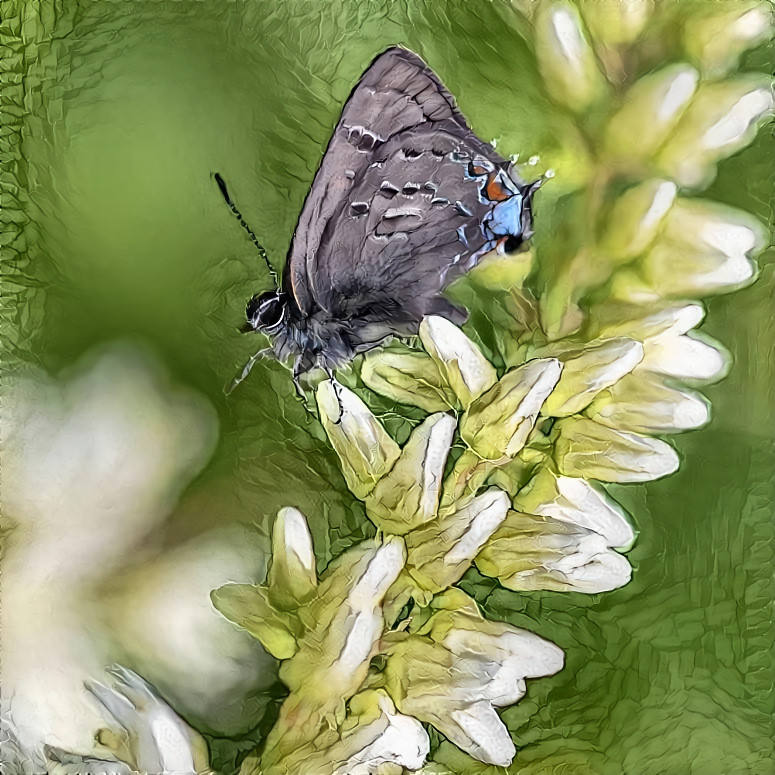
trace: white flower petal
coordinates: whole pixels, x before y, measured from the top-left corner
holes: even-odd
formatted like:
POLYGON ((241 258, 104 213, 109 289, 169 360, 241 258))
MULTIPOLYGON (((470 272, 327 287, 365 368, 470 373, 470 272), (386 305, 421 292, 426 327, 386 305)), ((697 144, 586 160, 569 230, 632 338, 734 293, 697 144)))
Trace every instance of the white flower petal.
POLYGON ((443 562, 448 565, 456 565, 463 562, 471 562, 484 544, 505 518, 510 505, 508 497, 506 493, 496 488, 491 488, 484 493, 474 498, 448 518, 466 528, 455 544, 444 556, 443 562))
POLYGON ((441 413, 430 416, 413 431, 391 471, 379 481, 366 501, 367 515, 380 529, 388 533, 403 535, 434 518, 438 508, 444 469, 457 423, 453 415, 441 413))
POLYGON ((440 729, 452 742, 478 760, 488 764, 505 767, 510 765, 516 752, 515 746, 505 726, 492 706, 485 700, 451 712, 450 716, 450 724, 440 729))
POLYGON ((607 229, 600 243, 608 256, 620 262, 630 260, 640 255, 652 244, 675 200, 678 186, 672 181, 653 179, 644 182, 625 191, 617 200, 608 218, 607 229))
POLYGON ((584 110, 595 98, 603 86, 603 79, 598 69, 593 51, 582 30, 582 26, 577 9, 568 3, 556 2, 539 6, 535 26, 535 48, 540 71, 546 83, 547 90, 554 99, 576 111, 584 110))
POLYGON ((651 156, 667 138, 695 94, 699 80, 699 73, 687 64, 669 65, 657 72, 639 79, 626 94, 622 106, 611 118, 605 131, 605 143, 612 152, 621 157, 644 159, 651 156), (642 116, 649 116, 649 121, 644 124, 642 116), (638 136, 638 143, 633 143, 633 136, 638 136))
POLYGON ((108 687, 95 681, 87 687, 123 728, 130 732, 132 753, 139 771, 192 774, 208 768, 205 756, 206 746, 201 736, 190 727, 162 700, 154 693, 149 685, 133 672, 119 666, 114 666, 109 671, 114 679, 114 687, 108 687))
POLYGON ((462 438, 481 458, 492 460, 498 460, 516 455, 524 445, 534 425, 541 407, 558 382, 562 369, 561 363, 553 357, 533 360, 508 372, 489 390, 473 402, 461 420, 460 429, 462 438))
POLYGON ((346 762, 333 771, 333 775, 375 775, 381 771, 385 764, 392 763, 409 770, 416 770, 423 765, 430 749, 430 740, 422 724, 412 717, 396 713, 393 704, 388 697, 383 695, 378 702, 383 715, 363 729, 358 729, 355 734, 345 738, 343 742, 349 747, 364 743, 364 733, 373 737, 364 747, 350 755, 346 762))
POLYGON ((284 608, 295 608, 314 594, 317 584, 317 578, 312 540, 306 518, 299 510, 291 507, 284 507, 278 513, 273 527, 272 550, 272 561, 268 575, 268 582, 273 602, 284 608))
POLYGON ((643 345, 635 340, 618 338, 598 343, 590 343, 578 352, 558 356, 563 364, 563 370, 557 385, 541 407, 541 414, 546 416, 563 417, 578 413, 590 403, 598 393, 617 382, 624 376, 633 370, 643 357, 643 345))
POLYGON ((382 597, 393 583, 404 566, 406 554, 404 545, 400 538, 390 537, 376 550, 367 565, 365 571, 352 587, 347 597, 348 606, 355 612, 373 610, 380 605, 382 597))
POLYGON ((773 98, 769 81, 759 76, 745 75, 734 79, 702 83, 695 98, 682 117, 675 131, 659 154, 657 164, 662 171, 685 187, 701 187, 709 184, 715 175, 715 164, 748 144, 755 135, 758 123, 773 109, 773 98))
POLYGON ((686 333, 701 323, 705 313, 703 306, 697 303, 682 303, 659 307, 655 309, 632 304, 624 304, 620 302, 612 302, 599 306, 594 312, 595 317, 593 321, 595 333, 599 338, 618 337, 626 337, 646 341, 662 335, 676 336, 686 333))

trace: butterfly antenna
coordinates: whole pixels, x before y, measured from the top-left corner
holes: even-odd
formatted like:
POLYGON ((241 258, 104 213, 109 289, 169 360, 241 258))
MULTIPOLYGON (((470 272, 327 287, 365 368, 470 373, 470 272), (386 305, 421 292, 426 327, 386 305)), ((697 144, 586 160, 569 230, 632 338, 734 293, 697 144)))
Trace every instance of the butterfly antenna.
POLYGON ((279 279, 277 274, 270 262, 265 249, 258 240, 255 234, 247 223, 229 195, 225 182, 219 173, 215 173, 214 178, 228 206, 239 222, 248 234, 252 242, 258 250, 268 269, 270 275, 276 287, 279 287, 279 279))

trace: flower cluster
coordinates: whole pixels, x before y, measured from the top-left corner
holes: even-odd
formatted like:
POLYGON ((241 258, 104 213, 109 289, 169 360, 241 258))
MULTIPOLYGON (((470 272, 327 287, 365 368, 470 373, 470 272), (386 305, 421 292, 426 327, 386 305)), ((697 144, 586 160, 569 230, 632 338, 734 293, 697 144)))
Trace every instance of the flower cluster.
MULTIPOLYGON (((279 675, 291 691, 261 752, 250 756, 243 765, 243 775, 279 773, 357 775, 418 769, 424 762, 431 744, 421 721, 432 725, 469 753, 484 762, 507 765, 516 751, 510 737, 494 709, 515 702, 525 692, 525 679, 553 674, 563 666, 562 650, 530 632, 485 620, 474 601, 458 589, 446 589, 469 567, 478 549, 506 515, 508 503, 504 493, 494 489, 474 498, 442 520, 431 518, 436 535, 412 541, 393 535, 360 543, 337 558, 318 578, 310 533, 304 516, 293 507, 280 510, 274 525, 272 563, 264 585, 230 584, 212 592, 213 603, 228 618, 255 636, 269 652, 282 661, 279 675), (408 620, 396 612, 410 596, 420 596, 427 594, 431 604, 408 620)), ((343 400, 349 405, 352 395, 343 391, 343 400)))
MULTIPOLYGON (((485 765, 507 766, 515 754, 514 743, 495 710, 520 700, 527 678, 553 675, 563 664, 562 651, 537 635, 485 619, 474 601, 455 585, 472 565, 514 591, 552 590, 599 594, 627 584, 632 572, 625 555, 636 537, 627 515, 605 490, 606 483, 647 482, 676 471, 680 458, 663 436, 700 427, 709 421, 709 404, 697 388, 724 375, 730 359, 722 346, 695 330, 705 317, 699 298, 740 288, 755 278, 755 255, 767 242, 763 226, 744 211, 694 196, 713 180, 717 163, 748 144, 773 105, 769 83, 757 74, 724 78, 746 48, 767 37, 770 21, 761 4, 744 2, 689 12, 672 2, 514 1, 533 26, 536 57, 549 95, 568 116, 568 147, 555 154, 555 179, 540 204, 549 220, 560 200, 573 237, 561 248, 537 237, 541 263, 531 254, 486 257, 470 281, 487 291, 488 337, 477 338, 478 323, 465 332, 441 317, 425 318, 417 342, 392 344, 363 358, 353 390, 329 379, 317 386, 317 409, 350 491, 361 501, 380 538, 356 546, 334 561, 318 579, 306 520, 293 508, 280 512, 275 528, 272 569, 264 586, 230 585, 214 592, 214 603, 226 616, 256 636, 282 663, 280 676, 291 690, 269 739, 243 764, 243 773, 397 773, 422 767, 430 746, 424 723, 485 765), (400 447, 366 403, 361 387, 426 414, 400 447), (674 40, 680 39, 685 60, 634 78, 651 61, 675 61, 674 40), (679 31, 660 42, 645 31, 668 28, 679 31)), ((427 762, 422 772, 448 772, 441 763, 427 762)))

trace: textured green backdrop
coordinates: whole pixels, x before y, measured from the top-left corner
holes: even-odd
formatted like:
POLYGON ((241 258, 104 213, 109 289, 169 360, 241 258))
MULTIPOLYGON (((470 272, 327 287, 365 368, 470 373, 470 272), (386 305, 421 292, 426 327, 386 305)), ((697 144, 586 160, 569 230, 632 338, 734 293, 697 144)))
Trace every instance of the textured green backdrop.
MULTIPOLYGON (((170 546, 218 521, 266 522, 289 497, 308 514, 322 561, 370 529, 340 477, 335 457, 296 401, 286 372, 279 365, 262 365, 229 400, 221 390, 250 353, 253 342, 236 334, 246 297, 269 284, 259 260, 220 199, 210 174, 219 170, 276 264, 281 264, 305 194, 346 95, 368 62, 389 44, 400 43, 418 51, 443 78, 477 131, 507 153, 540 154, 550 166, 565 119, 544 95, 519 14, 507 3, 294 0, 250 2, 8 2, 7 28, 23 40, 9 73, 27 75, 17 124, 9 129, 22 209, 7 216, 24 227, 19 254, 6 262, 4 323, 9 355, 36 359, 55 372, 97 343, 128 336, 148 341, 179 380, 206 393, 219 412, 223 432, 215 458, 188 491, 163 535, 170 546)), ((775 334, 771 304, 772 250, 762 256, 759 282, 744 291, 711 301, 705 330, 725 344, 736 358, 729 378, 706 391, 715 408, 711 426, 675 439, 684 461, 679 473, 650 485, 617 487, 614 494, 635 516, 641 535, 631 555, 635 580, 623 589, 602 595, 508 592, 473 573, 461 585, 483 602, 488 614, 537 631, 566 650, 567 666, 559 675, 531 683, 526 698, 503 715, 521 748, 512 771, 648 775, 773 773, 771 619, 773 522, 772 389, 775 334)), ((748 209, 766 222, 770 214, 772 137, 768 127, 749 148, 726 162, 707 197, 748 209)), ((748 68, 768 70, 769 52, 763 48, 747 57, 748 68)), ((539 213, 537 229, 554 229, 539 213)))

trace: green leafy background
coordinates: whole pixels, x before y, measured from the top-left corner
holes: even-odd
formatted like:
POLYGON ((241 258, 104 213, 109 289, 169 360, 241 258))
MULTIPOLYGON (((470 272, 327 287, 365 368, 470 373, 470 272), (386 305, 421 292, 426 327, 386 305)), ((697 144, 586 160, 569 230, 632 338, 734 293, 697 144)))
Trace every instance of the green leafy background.
MULTIPOLYGON (((372 529, 347 489, 323 433, 295 398, 287 372, 278 364, 261 364, 231 398, 222 392, 257 344, 237 333, 247 296, 270 285, 260 260, 219 196, 210 174, 219 170, 277 266, 281 265, 304 197, 349 90, 372 58, 390 44, 402 43, 422 55, 447 84, 478 134, 497 141, 503 153, 538 154, 547 165, 575 174, 569 118, 544 95, 523 17, 507 2, 272 0, 248 2, 27 2, 4 3, 7 105, 12 121, 5 131, 8 241, 4 264, 3 329, 7 368, 21 357, 56 372, 99 343, 130 336, 148 343, 179 381, 205 393, 219 412, 222 436, 213 460, 186 493, 159 538, 163 550, 221 523, 248 523, 266 531, 277 508, 292 503, 308 514, 321 564, 372 529)), ((482 603, 488 615, 534 630, 566 649, 567 667, 557 676, 530 683, 527 697, 503 715, 520 748, 512 772, 671 774, 774 773, 772 740, 772 387, 773 376, 772 251, 761 256, 761 278, 745 291, 711 301, 704 330, 728 346, 736 360, 727 380, 706 390, 715 410, 710 427, 674 439, 684 461, 678 474, 648 485, 611 488, 636 519, 640 537, 629 556, 635 568, 632 584, 606 595, 512 593, 471 571, 461 585, 482 603)), ((772 135, 767 127, 749 148, 722 164, 708 197, 770 218, 772 135)), ((492 772, 444 744, 436 756, 456 772, 492 772)), ((561 227, 562 207, 547 207, 536 228, 552 235, 561 227)), ((772 50, 762 48, 748 55, 743 69, 768 70, 772 50)), ((237 748, 214 740, 215 764, 227 768, 237 748)))

